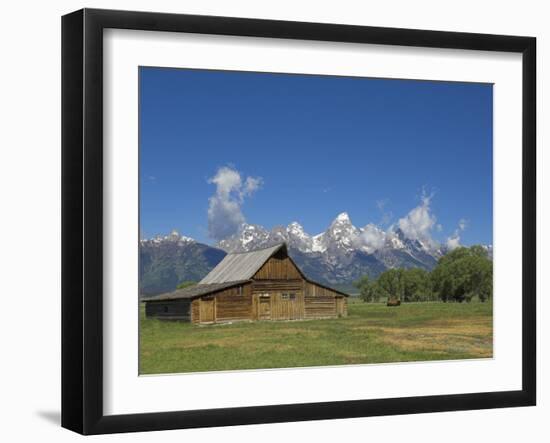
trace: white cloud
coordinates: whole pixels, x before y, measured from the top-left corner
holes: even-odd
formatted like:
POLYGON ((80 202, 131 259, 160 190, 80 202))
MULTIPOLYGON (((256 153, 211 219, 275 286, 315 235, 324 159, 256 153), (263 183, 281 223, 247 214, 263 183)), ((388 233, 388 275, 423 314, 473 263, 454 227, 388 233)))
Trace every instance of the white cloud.
POLYGON ((241 198, 251 195, 261 187, 262 183, 262 179, 259 177, 247 177, 245 184, 243 188, 241 198))
POLYGON ((373 252, 384 247, 386 239, 386 235, 385 231, 384 231, 373 224, 368 224, 361 230, 361 234, 358 236, 357 241, 361 247, 364 247, 368 253, 373 252))
POLYGON ((452 235, 454 236, 449 237, 446 242, 446 245, 449 250, 453 250, 460 246, 460 236, 456 236, 452 235))
POLYGON ((423 192, 420 205, 414 208, 404 217, 400 219, 397 224, 400 229, 402 230, 406 237, 412 240, 419 240, 427 246, 433 247, 437 243, 432 237, 432 231, 436 225, 436 217, 432 214, 430 205, 431 203, 432 195, 427 195, 423 192))
POLYGON ((260 188, 263 180, 259 177, 247 177, 244 182, 240 172, 233 168, 228 166, 224 166, 219 168, 215 176, 209 179, 208 182, 216 185, 216 190, 214 195, 209 198, 208 219, 208 228, 209 236, 214 239, 219 240, 223 239, 237 232, 241 225, 245 222, 245 218, 241 210, 242 205, 246 197, 250 196, 260 188))
POLYGON ((385 209, 389 203, 389 200, 387 199, 376 200, 376 205, 381 214, 381 218, 380 223, 382 225, 388 225, 391 221, 393 217, 393 213, 390 211, 385 209))
POLYGON ((460 230, 460 231, 464 231, 467 227, 468 223, 468 221, 462 218, 462 219, 459 220, 458 226, 460 230))
POLYGON ((450 237, 447 238, 446 242, 446 246, 451 250, 455 249, 461 245, 460 241, 461 239, 461 233, 466 229, 468 225, 468 221, 463 218, 458 221, 458 226, 450 237))
MULTIPOLYGON (((426 249, 433 249, 437 248, 441 245, 433 236, 434 233, 438 233, 443 231, 443 226, 437 222, 437 218, 433 213, 431 205, 433 194, 428 194, 423 190, 420 200, 420 204, 413 208, 403 217, 399 219, 396 223, 384 228, 384 222, 387 217, 383 217, 383 220, 377 224, 371 223, 362 228, 360 235, 358 235, 354 242, 357 247, 363 248, 366 252, 370 253, 383 248, 389 240, 394 244, 399 244, 399 239, 396 235, 396 230, 400 229, 406 238, 420 241, 426 249)), ((452 249, 460 245, 460 233, 465 230, 468 224, 468 220, 462 219, 458 222, 458 227, 453 236, 449 237, 446 242, 448 247, 452 249)), ((379 211, 384 215, 388 214, 386 210, 388 200, 376 200, 376 205, 379 211)))

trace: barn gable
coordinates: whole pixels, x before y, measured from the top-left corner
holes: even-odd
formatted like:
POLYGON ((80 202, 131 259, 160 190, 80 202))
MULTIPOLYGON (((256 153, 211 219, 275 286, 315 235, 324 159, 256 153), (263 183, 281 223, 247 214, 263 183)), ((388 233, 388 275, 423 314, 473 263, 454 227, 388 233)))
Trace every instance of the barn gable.
POLYGON ((251 278, 259 280, 269 279, 288 280, 306 279, 305 277, 289 256, 285 248, 281 248, 270 257, 251 278))
POLYGON ((222 261, 205 277, 198 284, 219 284, 237 281, 248 280, 252 278, 257 272, 271 257, 280 252, 287 256, 286 244, 282 243, 271 247, 254 251, 241 253, 233 253, 226 255, 222 261))

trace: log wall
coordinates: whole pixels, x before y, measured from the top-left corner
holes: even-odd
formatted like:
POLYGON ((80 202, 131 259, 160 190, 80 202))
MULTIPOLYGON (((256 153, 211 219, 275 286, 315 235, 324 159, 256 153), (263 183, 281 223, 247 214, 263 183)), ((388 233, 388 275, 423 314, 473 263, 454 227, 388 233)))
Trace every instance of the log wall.
POLYGON ((227 289, 193 299, 190 310, 190 321, 196 324, 200 323, 204 324, 216 322, 226 322, 252 319, 252 288, 250 283, 227 289))
POLYGON ((265 279, 263 280, 252 281, 252 290, 254 294, 261 293, 286 292, 304 292, 304 281, 300 279, 289 280, 269 280, 265 279))
POLYGON ((247 320, 286 320, 328 318, 347 316, 347 298, 335 291, 304 280, 299 274, 292 262, 283 260, 269 261, 265 265, 270 264, 268 268, 263 267, 258 272, 261 278, 245 284, 206 295, 190 300, 171 300, 146 303, 146 316, 157 318, 190 321, 194 323, 202 323, 227 322, 247 320), (279 279, 267 278, 269 271, 284 277, 279 279))
POLYGON ((306 296, 310 297, 325 296, 337 297, 342 295, 335 291, 328 288, 323 287, 317 284, 309 282, 305 282, 305 292, 306 296))
POLYGON ((231 321, 248 320, 252 320, 252 295, 250 283, 245 285, 236 287, 225 290, 218 293, 215 298, 216 308, 216 321, 223 322, 231 321))
POLYGON ((317 296, 315 297, 305 297, 305 318, 311 319, 312 318, 331 318, 337 316, 336 307, 336 301, 335 297, 331 296, 317 296))
POLYGON ((176 320, 191 321, 191 315, 190 308, 191 304, 190 300, 181 299, 179 300, 156 301, 150 302, 146 302, 145 311, 147 317, 152 318, 156 318, 164 320, 176 320))
POLYGON ((305 282, 305 309, 304 318, 330 318, 347 315, 347 302, 346 297, 331 289, 323 287, 311 282, 305 282))

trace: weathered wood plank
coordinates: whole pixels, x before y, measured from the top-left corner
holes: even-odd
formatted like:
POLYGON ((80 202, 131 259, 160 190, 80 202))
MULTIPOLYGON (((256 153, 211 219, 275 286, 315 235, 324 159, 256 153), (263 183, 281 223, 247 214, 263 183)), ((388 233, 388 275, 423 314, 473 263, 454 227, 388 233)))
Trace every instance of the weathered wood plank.
POLYGON ((266 262, 256 273, 253 278, 254 280, 270 279, 283 280, 298 279, 302 279, 302 276, 300 272, 289 257, 283 251, 279 251, 266 262))

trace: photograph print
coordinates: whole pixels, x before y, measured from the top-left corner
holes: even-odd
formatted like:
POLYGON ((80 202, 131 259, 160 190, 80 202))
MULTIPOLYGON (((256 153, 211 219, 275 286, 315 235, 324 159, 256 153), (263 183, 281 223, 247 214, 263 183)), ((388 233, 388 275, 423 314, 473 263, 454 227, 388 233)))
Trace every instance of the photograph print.
POLYGON ((144 375, 216 371, 330 366, 493 358, 493 84, 479 83, 170 68, 139 67, 139 326, 139 373, 144 375))

